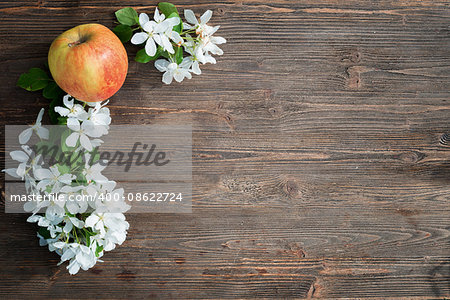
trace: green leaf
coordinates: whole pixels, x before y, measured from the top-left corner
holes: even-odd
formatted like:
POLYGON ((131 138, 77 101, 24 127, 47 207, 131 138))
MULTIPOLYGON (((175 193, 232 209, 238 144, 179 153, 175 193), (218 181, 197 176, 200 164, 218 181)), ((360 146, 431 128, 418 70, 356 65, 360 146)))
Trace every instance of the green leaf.
POLYGON ((181 64, 181 63, 183 60, 183 48, 181 47, 175 47, 175 57, 177 64, 181 64))
POLYGON ((44 88, 43 92, 43 96, 48 99, 54 99, 59 97, 63 95, 64 93, 62 89, 53 81, 49 81, 47 86, 44 88))
POLYGON ((48 112, 51 124, 55 125, 58 124, 58 118, 60 115, 56 112, 54 110, 55 107, 58 106, 63 106, 63 98, 61 95, 60 97, 54 98, 53 99, 50 103, 48 112))
POLYGON ((162 48, 160 47, 158 47, 155 55, 153 56, 149 56, 145 51, 145 49, 142 49, 137 52, 135 59, 136 62, 143 63, 147 63, 151 61, 155 60, 161 56, 162 48))
POLYGON ((100 156, 99 147, 94 148, 91 152, 90 152, 92 156, 90 160, 93 164, 95 164, 100 161, 100 156))
POLYGON ((97 245, 97 247, 95 253, 96 257, 100 256, 99 255, 103 250, 103 245, 97 245))
POLYGON ((162 51, 161 54, 161 56, 167 59, 170 59, 170 54, 166 51, 162 51))
POLYGON ((180 18, 180 22, 179 24, 174 26, 173 29, 173 31, 175 31, 179 33, 181 33, 182 29, 182 24, 181 19, 178 13, 179 12, 174 12, 170 14, 168 18, 176 17, 180 18))
POLYGON ((133 34, 132 28, 130 26, 121 24, 119 25, 117 25, 113 30, 114 33, 118 36, 122 43, 124 43, 128 42, 131 38, 133 34))
POLYGON ((158 5, 158 7, 161 13, 162 13, 167 17, 171 15, 171 14, 175 12, 178 16, 179 15, 177 9, 173 4, 166 2, 160 2, 158 5))
POLYGON ((49 79, 47 73, 43 70, 39 68, 31 68, 27 73, 23 73, 19 78, 17 84, 18 86, 23 88, 27 90, 28 91, 35 91, 43 89, 48 85, 49 79))
POLYGON ((137 11, 130 7, 125 7, 115 12, 116 17, 119 22, 123 25, 125 25, 132 26, 137 24, 138 22, 138 16, 137 11))
POLYGON ((38 232, 44 239, 48 239, 52 237, 51 236, 50 233, 48 229, 44 227, 40 227, 38 231, 38 232))
MULTIPOLYGON (((61 174, 69 174, 71 169, 69 168, 71 167, 66 164, 58 164, 54 165, 56 166, 61 174)), ((65 163, 67 162, 62 162, 65 163)))
POLYGON ((57 125, 66 125, 67 123, 67 117, 65 117, 61 116, 57 118, 57 125))

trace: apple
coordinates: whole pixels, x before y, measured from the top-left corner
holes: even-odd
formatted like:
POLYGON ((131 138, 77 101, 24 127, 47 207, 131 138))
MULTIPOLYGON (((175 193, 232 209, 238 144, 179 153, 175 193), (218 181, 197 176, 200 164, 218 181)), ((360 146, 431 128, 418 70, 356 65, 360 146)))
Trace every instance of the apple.
POLYGON ((48 62, 50 71, 58 86, 76 99, 87 102, 96 102, 106 100, 116 93, 124 83, 127 74, 128 66, 128 59, 126 51, 122 43, 116 35, 105 26, 98 24, 83 24, 66 31, 59 36, 52 42, 48 55, 48 62))

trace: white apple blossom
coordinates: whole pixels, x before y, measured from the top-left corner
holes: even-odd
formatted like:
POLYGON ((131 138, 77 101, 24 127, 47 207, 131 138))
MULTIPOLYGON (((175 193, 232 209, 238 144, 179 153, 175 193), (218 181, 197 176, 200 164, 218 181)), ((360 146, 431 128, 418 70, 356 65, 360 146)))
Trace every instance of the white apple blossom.
MULTIPOLYGON (((97 131, 102 135, 106 135, 108 132, 111 121, 110 112, 109 108, 105 107, 105 105, 110 101, 107 101, 103 104, 97 102, 94 108, 89 108, 88 111, 86 119, 91 121, 94 125, 95 126, 97 131)), ((97 147, 94 145, 99 145, 98 143, 103 141, 99 140, 91 140, 91 143, 93 147, 97 147)))
POLYGON ((184 58, 182 62, 179 65, 175 62, 171 62, 167 60, 163 59, 159 59, 155 61, 155 66, 160 72, 164 72, 162 79, 163 83, 170 84, 174 78, 178 82, 182 81, 186 78, 191 79, 192 75, 190 74, 190 70, 191 60, 188 58, 184 58))
POLYGON ((52 193, 58 192, 61 186, 71 184, 72 180, 74 180, 75 176, 71 174, 61 174, 57 166, 52 166, 48 169, 42 168, 35 170, 35 178, 41 181, 37 185, 38 190, 43 190, 48 187, 52 187, 52 193))
POLYGON ((207 53, 205 54, 211 53, 215 55, 221 55, 223 54, 223 50, 216 46, 222 44, 226 43, 226 40, 222 37, 208 36, 204 36, 201 40, 200 46, 203 51, 203 53, 207 53))
POLYGON ((97 231, 103 236, 106 232, 106 228, 109 230, 122 232, 127 230, 129 226, 128 222, 125 221, 125 216, 121 213, 97 213, 95 212, 86 219, 85 223, 86 227, 90 227, 97 231))
POLYGON ((105 169, 107 165, 107 161, 98 161, 94 164, 92 164, 91 160, 91 156, 88 152, 85 156, 85 167, 82 173, 85 177, 88 183, 92 181, 99 183, 107 182, 108 180, 105 176, 100 173, 105 169))
POLYGON ((202 37, 209 35, 211 35, 220 28, 218 27, 220 26, 212 27, 206 24, 210 19, 212 16, 212 12, 211 10, 207 10, 200 18, 200 22, 198 22, 197 17, 196 19, 194 12, 191 10, 188 9, 184 10, 184 15, 188 23, 184 23, 183 26, 186 29, 194 29, 196 30, 196 34, 201 36, 202 37))
POLYGON ((89 137, 93 137, 96 138, 102 136, 102 131, 99 127, 95 126, 93 122, 89 120, 85 120, 80 124, 79 120, 72 118, 67 118, 67 126, 74 132, 69 135, 66 140, 66 145, 70 147, 75 147, 78 141, 80 141, 80 145, 85 149, 92 152, 93 147, 89 137))
MULTIPOLYGON (((32 194, 36 197, 34 197, 34 200, 27 201, 24 205, 24 210, 27 212, 32 212, 33 214, 33 216, 41 210, 49 205, 49 203, 48 199, 44 199, 39 193, 36 192, 32 194)), ((44 192, 44 195, 48 195, 49 194, 44 192)))
POLYGON ((36 156, 32 149, 27 145, 22 145, 21 147, 24 151, 20 150, 10 151, 10 155, 12 159, 20 163, 17 168, 12 168, 1 170, 4 172, 13 177, 18 178, 24 179, 27 175, 30 176, 29 172, 31 170, 34 172, 41 167, 43 163, 41 154, 36 156))
POLYGON ((56 106, 54 109, 57 112, 62 116, 71 118, 75 118, 82 121, 86 119, 87 115, 87 114, 82 105, 78 104, 74 104, 74 99, 73 97, 69 95, 65 95, 63 98, 63 102, 65 106, 65 107, 56 106))
POLYGON ((65 223, 63 230, 66 233, 70 233, 72 230, 74 226, 78 228, 83 228, 84 224, 84 222, 75 217, 70 217, 72 216, 65 215, 63 220, 65 223))
POLYGON ((121 189, 116 189, 108 192, 104 192, 96 197, 92 204, 92 206, 96 212, 101 213, 124 213, 130 209, 130 205, 123 201, 124 197, 124 188, 119 188, 121 189))
POLYGON ((39 113, 37 118, 35 124, 31 125, 30 128, 25 129, 19 136, 19 142, 22 144, 26 144, 30 139, 33 132, 35 132, 41 139, 45 139, 45 140, 49 138, 49 132, 47 128, 42 127, 41 123, 44 112, 44 108, 42 108, 39 113))
POLYGON ((88 247, 84 245, 77 243, 72 243, 68 244, 61 242, 54 243, 54 247, 59 249, 62 253, 61 258, 61 264, 65 261, 70 260, 70 262, 67 268, 70 274, 73 275, 77 273, 80 269, 87 270, 95 265, 97 259, 94 252, 88 247))
POLYGON ((60 206, 65 207, 70 214, 74 215, 78 213, 83 213, 88 209, 88 204, 85 200, 82 194, 82 190, 86 187, 82 186, 72 186, 66 185, 60 189, 59 199, 58 201, 60 206))
POLYGON ((174 17, 166 19, 164 15, 159 13, 158 9, 155 10, 154 20, 150 21, 147 14, 140 14, 139 18, 139 22, 141 27, 144 31, 140 32, 134 34, 131 40, 131 43, 136 44, 141 44, 145 42, 145 50, 148 56, 155 56, 157 49, 157 44, 170 53, 174 53, 173 47, 169 40, 170 39, 177 40, 181 37, 171 33, 174 26, 180 23, 180 19, 178 17, 174 17))

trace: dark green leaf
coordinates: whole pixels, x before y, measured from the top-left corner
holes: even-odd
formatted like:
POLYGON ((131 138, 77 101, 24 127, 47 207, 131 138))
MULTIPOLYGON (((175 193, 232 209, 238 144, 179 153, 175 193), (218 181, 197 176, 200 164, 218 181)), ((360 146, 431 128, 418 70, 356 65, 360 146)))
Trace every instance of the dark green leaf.
POLYGON ((179 33, 181 33, 182 29, 182 24, 181 19, 178 14, 177 12, 174 12, 170 14, 168 18, 176 17, 180 18, 180 22, 179 24, 174 26, 173 29, 173 31, 175 31, 179 33))
POLYGON ((161 56, 162 47, 158 47, 157 50, 156 54, 153 56, 149 56, 145 51, 145 49, 142 49, 137 52, 135 59, 136 62, 143 63, 147 63, 151 61, 155 60, 161 56))
POLYGON ((49 105, 49 109, 48 112, 50 119, 51 124, 55 125, 58 124, 58 118, 60 115, 56 112, 54 110, 55 107, 58 106, 63 106, 63 98, 61 95, 60 97, 54 98, 49 105))
POLYGON ((51 236, 50 233, 48 229, 44 227, 40 227, 38 231, 38 232, 44 239, 48 239, 52 237, 51 236))
POLYGON ((181 63, 183 60, 183 48, 181 47, 177 47, 176 45, 175 50, 175 57, 177 64, 181 64, 181 63))
POLYGON ((160 2, 158 5, 158 7, 161 13, 162 13, 167 17, 171 15, 171 14, 175 12, 178 16, 178 13, 177 8, 173 4, 166 2, 160 2))
POLYGON ((47 86, 44 88, 43 92, 43 96, 48 99, 54 99, 60 97, 64 94, 63 90, 53 81, 49 81, 47 86))
POLYGON ((46 87, 49 81, 49 77, 45 71, 39 68, 31 68, 27 73, 23 73, 19 78, 17 85, 29 91, 35 91, 40 90, 46 87))
POLYGON ((133 34, 132 28, 130 26, 126 25, 120 24, 113 29, 113 31, 119 38, 122 42, 123 43, 124 43, 128 42, 131 38, 133 34))
POLYGON ((170 59, 170 56, 168 52, 166 51, 162 51, 161 54, 161 56, 167 59, 170 59))
POLYGON ((67 123, 67 117, 66 117, 61 116, 57 118, 57 124, 60 125, 66 125, 67 123))
POLYGON ((131 26, 138 24, 138 15, 136 11, 133 8, 129 7, 125 7, 115 12, 116 17, 120 24, 131 26))

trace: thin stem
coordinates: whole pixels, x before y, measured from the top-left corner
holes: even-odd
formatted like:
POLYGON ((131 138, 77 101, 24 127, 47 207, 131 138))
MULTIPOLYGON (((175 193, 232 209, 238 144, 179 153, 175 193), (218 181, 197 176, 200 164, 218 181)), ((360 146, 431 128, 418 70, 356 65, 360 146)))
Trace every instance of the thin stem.
POLYGON ((73 230, 77 243, 79 243, 79 241, 76 231, 75 227, 73 230))

